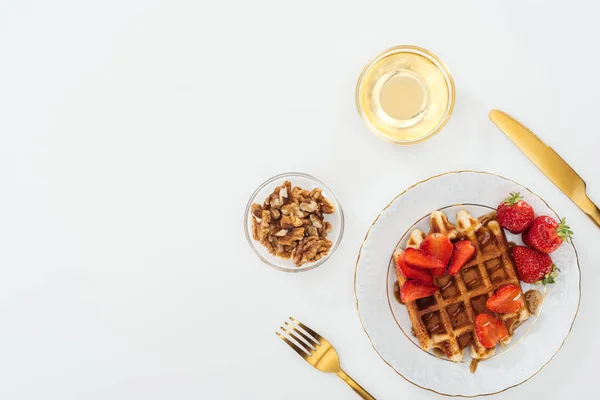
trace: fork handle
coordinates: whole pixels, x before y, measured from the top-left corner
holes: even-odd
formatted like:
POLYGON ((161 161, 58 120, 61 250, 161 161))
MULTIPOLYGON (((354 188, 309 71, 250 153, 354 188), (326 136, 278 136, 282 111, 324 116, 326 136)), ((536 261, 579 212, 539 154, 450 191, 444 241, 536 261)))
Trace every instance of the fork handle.
POLYGON ((337 374, 341 379, 349 385, 352 389, 354 391, 363 399, 370 400, 377 400, 372 396, 362 387, 342 370, 340 368, 340 370, 337 374))

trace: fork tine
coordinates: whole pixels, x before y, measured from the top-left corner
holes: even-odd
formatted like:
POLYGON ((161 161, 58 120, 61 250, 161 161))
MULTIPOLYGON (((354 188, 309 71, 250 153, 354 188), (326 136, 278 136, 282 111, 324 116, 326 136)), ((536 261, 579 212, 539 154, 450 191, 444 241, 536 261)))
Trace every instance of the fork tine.
POLYGON ((306 359, 309 355, 300 346, 293 342, 283 335, 276 331, 276 335, 282 339, 285 342, 295 351, 302 357, 306 359))
POLYGON ((284 324, 289 328, 287 329, 282 326, 281 329, 297 341, 311 353, 314 350, 316 350, 316 345, 312 342, 316 342, 314 340, 287 322, 284 324))
POLYGON ((290 316, 290 320, 299 326, 303 329, 316 340, 317 340, 320 345, 321 341, 326 341, 325 339, 321 337, 321 336, 311 329, 294 318, 290 316))
POLYGON ((298 335, 306 341, 310 346, 315 347, 315 345, 319 345, 320 343, 300 330, 295 327, 295 326, 291 324, 286 321, 285 324, 286 325, 297 335, 298 335))

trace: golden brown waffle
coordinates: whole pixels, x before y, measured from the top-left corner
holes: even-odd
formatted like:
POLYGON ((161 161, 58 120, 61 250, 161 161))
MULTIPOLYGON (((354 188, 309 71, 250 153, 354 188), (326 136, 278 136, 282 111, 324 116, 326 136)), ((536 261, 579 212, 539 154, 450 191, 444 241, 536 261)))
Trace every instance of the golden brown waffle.
MULTIPOLYGON (((480 343, 475 332, 475 315, 482 313, 492 314, 506 325, 509 335, 502 342, 503 346, 509 342, 515 329, 530 316, 525 306, 514 313, 500 314, 492 312, 486 308, 486 301, 501 285, 512 284, 521 288, 513 262, 509 254, 509 247, 503 231, 495 219, 495 212, 477 219, 473 218, 467 211, 461 210, 457 215, 457 226, 452 225, 442 211, 432 212, 430 219, 430 233, 438 232, 447 235, 453 242, 460 239, 471 241, 477 251, 475 257, 454 277, 448 274, 434 278, 439 289, 433 296, 405 303, 413 326, 413 330, 423 349, 428 350, 438 348, 451 360, 460 362, 463 358, 463 350, 470 345, 472 358, 477 359, 490 358, 495 352, 495 348, 487 349, 480 343)), ((407 247, 418 248, 426 235, 416 228, 409 236, 407 247)), ((400 287, 407 280, 403 275, 397 274, 400 287)))

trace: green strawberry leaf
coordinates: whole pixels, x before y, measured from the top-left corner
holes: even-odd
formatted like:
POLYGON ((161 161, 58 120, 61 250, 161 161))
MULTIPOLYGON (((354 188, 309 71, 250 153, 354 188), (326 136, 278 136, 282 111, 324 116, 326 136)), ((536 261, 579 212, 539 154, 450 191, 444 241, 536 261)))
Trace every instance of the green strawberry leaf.
POLYGON ((504 203, 508 205, 514 205, 518 203, 522 198, 519 192, 511 192, 509 196, 504 200, 504 203))
POLYGON ((556 267, 553 263, 551 272, 545 275, 543 279, 533 283, 536 284, 541 284, 545 285, 550 284, 554 284, 556 281, 557 276, 558 278, 558 272, 560 272, 560 269, 556 267))
POLYGON ((566 223, 566 218, 561 218, 561 222, 557 228, 557 233, 560 238, 569 243, 572 238, 573 234, 573 232, 570 228, 566 223))

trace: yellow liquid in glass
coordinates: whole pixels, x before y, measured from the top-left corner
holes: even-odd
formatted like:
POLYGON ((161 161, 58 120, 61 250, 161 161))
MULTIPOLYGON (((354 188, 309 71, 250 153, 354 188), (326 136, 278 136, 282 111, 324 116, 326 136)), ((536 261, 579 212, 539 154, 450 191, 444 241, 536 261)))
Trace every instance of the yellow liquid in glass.
POLYGON ((441 127, 447 120, 452 109, 451 105, 452 95, 448 79, 436 64, 421 54, 410 52, 393 52, 380 58, 366 68, 361 77, 357 93, 357 101, 360 111, 370 128, 383 137, 395 142, 408 142, 419 141, 441 127))
POLYGON ((411 126, 417 123, 423 116, 429 104, 429 99, 428 90, 421 78, 417 75, 407 70, 402 70, 398 71, 393 71, 381 77, 375 86, 372 101, 379 118, 383 120, 389 125, 403 128, 411 126))
POLYGON ((427 105, 427 100, 426 89, 419 80, 403 74, 399 73, 388 80, 382 85, 379 96, 382 111, 391 117, 400 120, 407 120, 413 118, 424 110, 427 105))

